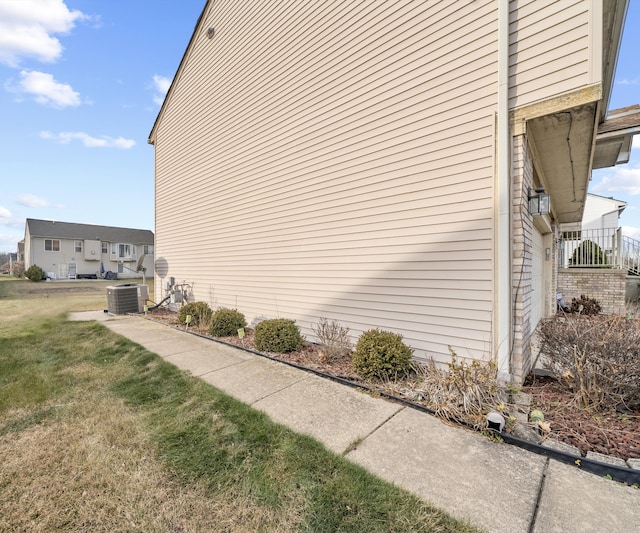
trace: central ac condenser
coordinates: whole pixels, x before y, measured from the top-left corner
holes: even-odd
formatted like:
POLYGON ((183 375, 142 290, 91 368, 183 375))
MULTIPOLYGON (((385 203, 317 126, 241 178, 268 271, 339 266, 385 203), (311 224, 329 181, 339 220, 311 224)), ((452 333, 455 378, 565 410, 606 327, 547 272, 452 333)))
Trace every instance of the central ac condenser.
POLYGON ((148 285, 131 283, 126 283, 107 287, 107 300, 108 312, 114 314, 141 313, 144 311, 144 307, 148 299, 148 285))

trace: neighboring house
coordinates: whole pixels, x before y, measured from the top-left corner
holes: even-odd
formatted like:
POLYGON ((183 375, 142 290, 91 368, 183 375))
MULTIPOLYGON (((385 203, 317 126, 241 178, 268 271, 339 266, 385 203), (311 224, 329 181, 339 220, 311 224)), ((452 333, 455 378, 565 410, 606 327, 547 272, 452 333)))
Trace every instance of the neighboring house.
POLYGON ((310 340, 315 340, 313 329, 322 316, 350 327, 353 338, 373 327, 401 333, 418 359, 447 363, 452 349, 461 357, 496 361, 503 379, 522 380, 532 365, 531 339, 540 318, 556 312, 556 244, 560 224, 581 221, 593 162, 601 166, 616 164, 628 139, 622 131, 608 136, 605 155, 597 138, 605 120, 628 1, 612 0, 426 1, 358 3, 330 0, 321 3, 208 0, 148 139, 155 146, 156 258, 156 294, 166 294, 172 278, 188 281, 194 298, 216 307, 237 307, 251 321, 280 316, 295 319, 310 340), (549 214, 531 214, 529 198, 550 199, 549 214), (615 135, 623 139, 616 154, 615 135))
POLYGON ((619 219, 626 206, 626 202, 589 193, 586 199, 582 221, 577 224, 564 224, 561 228, 562 255, 559 262, 561 267, 576 266, 591 266, 587 252, 583 254, 576 253, 576 249, 588 252, 587 247, 583 246, 579 248, 581 244, 586 241, 594 243, 603 251, 603 258, 609 266, 615 262, 614 254, 622 237, 619 219))
POLYGON ((22 240, 18 242, 17 247, 17 253, 16 255, 17 259, 15 259, 19 262, 24 263, 24 240, 22 240))
POLYGON ((617 229, 619 226, 619 219, 626 206, 626 202, 609 197, 605 197, 589 193, 586 199, 585 207, 581 225, 581 230, 604 230, 617 229))
POLYGON ((626 303, 637 300, 640 295, 638 277, 640 273, 640 241, 622 234, 619 218, 626 207, 626 202, 593 194, 588 194, 581 223, 575 224, 562 224, 558 244, 559 257, 557 279, 557 290, 566 302, 584 295, 597 299, 605 313, 619 313, 626 312, 626 303))
POLYGON ((51 279, 73 279, 87 277, 101 277, 109 271, 126 278, 142 277, 144 267, 148 276, 153 275, 154 256, 154 233, 148 230, 143 230, 32 219, 27 219, 25 227, 24 250, 25 270, 34 265, 40 266, 51 279))

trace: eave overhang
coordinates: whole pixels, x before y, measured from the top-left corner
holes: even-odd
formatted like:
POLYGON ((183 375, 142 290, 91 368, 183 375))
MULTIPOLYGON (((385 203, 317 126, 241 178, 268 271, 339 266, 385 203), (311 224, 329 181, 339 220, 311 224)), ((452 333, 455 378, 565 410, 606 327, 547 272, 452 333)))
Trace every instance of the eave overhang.
POLYGON ((607 116, 606 120, 599 125, 596 140, 596 145, 593 165, 593 169, 605 168, 629 162, 633 136, 640 133, 640 105, 636 105, 612 111, 607 116))
POLYGON ((532 119, 526 124, 529 137, 529 144, 537 155, 535 165, 537 180, 550 196, 555 219, 560 223, 579 222, 581 219, 591 173, 591 160, 595 127, 598 111, 598 102, 592 102, 532 119))
POLYGON ((602 76, 599 82, 576 91, 512 111, 512 122, 514 134, 527 133, 528 143, 533 152, 535 173, 534 186, 542 186, 550 195, 553 218, 559 223, 581 222, 592 170, 613 159, 619 163, 627 161, 634 130, 609 130, 607 123, 612 114, 607 112, 629 0, 602 0, 602 76))

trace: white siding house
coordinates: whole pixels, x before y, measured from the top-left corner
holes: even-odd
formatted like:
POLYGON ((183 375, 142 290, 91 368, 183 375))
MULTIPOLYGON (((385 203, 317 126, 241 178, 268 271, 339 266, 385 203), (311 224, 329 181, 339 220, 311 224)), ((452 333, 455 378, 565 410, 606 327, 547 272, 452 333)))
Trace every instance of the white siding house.
POLYGON ((24 252, 25 270, 34 265, 43 269, 50 279, 74 279, 86 277, 103 277, 108 271, 125 278, 143 277, 142 268, 149 275, 153 275, 154 265, 154 233, 148 230, 143 230, 33 219, 27 219, 25 227, 24 252))
POLYGON ((603 197, 591 193, 587 195, 582 221, 578 223, 565 224, 560 228, 562 236, 561 247, 562 247, 560 267, 565 268, 572 266, 587 266, 591 263, 600 261, 608 265, 620 265, 620 258, 616 255, 622 252, 622 233, 619 223, 619 218, 626 206, 626 202, 609 197, 603 197), (602 257, 592 257, 591 246, 597 246, 603 253, 602 257))
POLYGON ((619 218, 626 206, 626 202, 615 199, 611 197, 605 197, 593 194, 588 194, 587 197, 581 227, 582 230, 616 230, 619 226, 619 218))
POLYGON ((324 316, 349 326, 354 337, 373 327, 400 332, 418 359, 448 362, 450 348, 463 358, 496 359, 505 378, 522 379, 530 365, 530 339, 540 317, 555 310, 554 243, 558 223, 579 219, 584 204, 597 125, 603 121, 627 2, 581 0, 531 1, 459 0, 357 3, 329 0, 320 3, 208 0, 148 140, 155 147, 156 265, 161 264, 155 293, 165 291, 164 277, 188 281, 194 298, 216 307, 236 307, 252 321, 279 316, 295 319, 310 340, 317 321, 324 316), (531 191, 543 188, 551 195, 551 214, 533 217, 526 209, 531 191))

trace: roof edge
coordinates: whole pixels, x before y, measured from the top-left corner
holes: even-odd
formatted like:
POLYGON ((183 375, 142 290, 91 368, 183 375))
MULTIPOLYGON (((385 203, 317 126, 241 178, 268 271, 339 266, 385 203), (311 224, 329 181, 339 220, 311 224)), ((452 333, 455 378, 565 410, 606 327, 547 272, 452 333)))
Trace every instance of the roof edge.
MULTIPOLYGON (((603 104, 600 111, 599 122, 603 122, 607 115, 616 74, 618 59, 630 0, 611 0, 610 5, 613 5, 616 10, 612 26, 611 34, 612 38, 609 44, 610 48, 610 52, 609 59, 603 69, 603 104)), ((607 56, 604 50, 603 55, 607 56)))
POLYGON ((194 44, 196 36, 204 18, 205 13, 214 0, 207 0, 194 27, 191 37, 173 78, 154 123, 147 140, 148 144, 154 145, 155 143, 156 131, 162 116, 164 113, 173 92, 176 82, 179 78, 181 73, 184 69, 188 56, 194 44))

